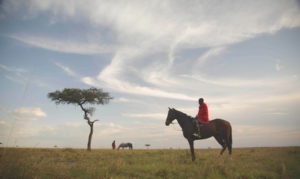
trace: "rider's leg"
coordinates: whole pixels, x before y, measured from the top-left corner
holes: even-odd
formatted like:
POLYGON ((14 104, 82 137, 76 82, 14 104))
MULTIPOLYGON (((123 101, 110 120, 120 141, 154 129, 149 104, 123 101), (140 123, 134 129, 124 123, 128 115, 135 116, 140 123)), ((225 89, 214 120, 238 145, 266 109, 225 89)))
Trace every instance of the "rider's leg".
POLYGON ((200 123, 199 122, 195 120, 196 128, 196 132, 192 135, 199 137, 201 137, 200 128, 200 123))
POLYGON ((200 137, 201 137, 200 124, 201 123, 197 122, 198 135, 200 137))

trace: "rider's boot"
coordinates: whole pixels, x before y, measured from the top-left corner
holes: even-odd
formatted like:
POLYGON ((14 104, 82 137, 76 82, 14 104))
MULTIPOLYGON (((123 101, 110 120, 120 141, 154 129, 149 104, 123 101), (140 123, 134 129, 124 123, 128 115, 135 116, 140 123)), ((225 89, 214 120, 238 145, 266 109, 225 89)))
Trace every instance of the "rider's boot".
POLYGON ((196 137, 201 137, 200 126, 199 122, 196 121, 196 127, 197 129, 196 132, 192 135, 196 137))

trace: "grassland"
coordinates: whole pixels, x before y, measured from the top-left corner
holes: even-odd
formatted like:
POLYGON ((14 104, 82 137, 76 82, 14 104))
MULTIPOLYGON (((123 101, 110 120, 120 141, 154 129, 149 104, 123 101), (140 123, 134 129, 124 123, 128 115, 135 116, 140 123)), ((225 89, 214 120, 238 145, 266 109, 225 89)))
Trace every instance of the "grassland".
POLYGON ((256 148, 234 149, 232 158, 229 157, 227 153, 220 157, 218 155, 220 149, 214 149, 196 150, 197 158, 195 162, 191 161, 189 150, 122 150, 116 151, 100 149, 95 149, 90 152, 79 149, 33 149, 11 148, 0 148, 0 178, 94 178, 192 178, 300 178, 300 147, 285 147, 283 148, 256 148))

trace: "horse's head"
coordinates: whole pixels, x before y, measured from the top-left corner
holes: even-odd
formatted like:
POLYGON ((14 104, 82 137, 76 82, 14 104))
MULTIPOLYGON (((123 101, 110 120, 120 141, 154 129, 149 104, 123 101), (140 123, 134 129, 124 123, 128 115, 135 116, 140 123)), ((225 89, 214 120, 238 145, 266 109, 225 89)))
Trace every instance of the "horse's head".
POLYGON ((167 127, 171 122, 172 124, 172 121, 176 119, 175 113, 175 109, 173 108, 171 109, 170 107, 168 113, 165 123, 167 127))

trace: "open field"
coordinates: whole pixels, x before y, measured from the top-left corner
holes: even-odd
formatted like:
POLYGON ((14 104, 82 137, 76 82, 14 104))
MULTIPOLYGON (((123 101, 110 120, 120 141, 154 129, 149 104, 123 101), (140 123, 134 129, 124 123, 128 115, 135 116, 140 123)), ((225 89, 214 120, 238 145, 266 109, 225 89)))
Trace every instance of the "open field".
POLYGON ((196 150, 197 158, 195 162, 191 161, 189 150, 122 150, 116 151, 101 149, 95 149, 90 152, 80 149, 33 149, 11 148, 0 148, 0 178, 201 178, 300 178, 300 147, 284 147, 282 148, 254 148, 234 149, 232 158, 230 158, 226 152, 222 157, 218 157, 219 149, 210 149, 196 150))

